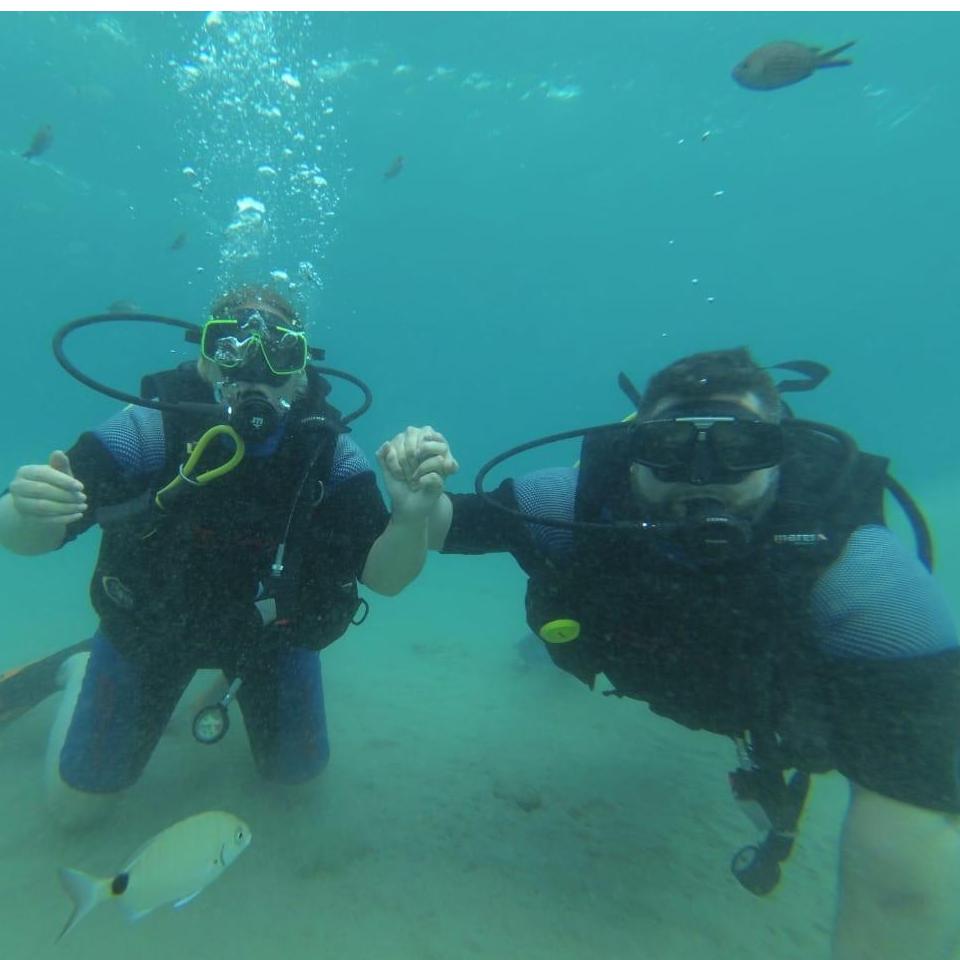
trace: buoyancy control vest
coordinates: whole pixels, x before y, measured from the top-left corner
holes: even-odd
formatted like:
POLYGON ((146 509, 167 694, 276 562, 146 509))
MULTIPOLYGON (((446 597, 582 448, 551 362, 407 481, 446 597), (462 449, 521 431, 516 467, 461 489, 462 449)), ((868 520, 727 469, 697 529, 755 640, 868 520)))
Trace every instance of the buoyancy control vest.
MULTIPOLYGON (((721 563, 697 564, 670 543, 634 524, 632 537, 624 529, 577 528, 570 557, 528 566, 527 619, 535 633, 552 621, 575 621, 580 630, 572 641, 545 644, 555 663, 593 687, 597 674, 606 674, 615 694, 645 700, 653 711, 686 726, 729 736, 738 745, 739 767, 730 773, 732 792, 766 834, 762 841, 739 849, 730 866, 742 886, 759 896, 771 892, 780 878, 780 865, 790 854, 812 774, 838 766, 835 736, 840 713, 837 682, 813 632, 810 604, 815 582, 842 551, 852 532, 864 524, 882 523, 887 460, 858 450, 847 437, 815 423, 785 421, 785 456, 781 464, 776 499, 754 530, 747 546, 721 563)), ((599 433, 584 438, 575 503, 575 519, 606 524, 637 519, 629 485, 630 457, 622 434, 599 433)))
MULTIPOLYGON (((672 544, 646 532, 576 530, 570 558, 543 561, 530 575, 526 599, 528 623, 538 635, 546 622, 567 618, 580 624, 579 636, 571 642, 546 644, 555 663, 592 686, 598 673, 605 673, 617 693, 647 701, 653 710, 686 726, 732 736, 760 727, 779 729, 789 725, 790 716, 821 700, 818 689, 822 661, 810 624, 810 598, 816 580, 839 555, 851 533, 862 524, 882 523, 886 459, 846 448, 833 436, 804 421, 785 421, 786 454, 781 466, 776 501, 755 528, 749 548, 724 563, 703 566, 685 561, 672 544)), ((595 434, 584 439, 576 496, 575 519, 594 523, 636 518, 629 487, 629 454, 622 434, 595 434)), ((825 766, 823 759, 807 758, 806 766, 825 766)), ((798 747, 801 752, 820 753, 812 744, 798 747)))
MULTIPOLYGON (((229 472, 204 487, 193 486, 160 507, 155 494, 178 475, 193 443, 214 423, 193 415, 163 412, 165 461, 150 487, 133 500, 102 512, 103 537, 90 595, 106 635, 128 656, 161 648, 212 665, 226 652, 236 655, 267 640, 320 649, 344 633, 360 606, 354 570, 341 569, 339 545, 326 542, 323 514, 330 507, 325 497, 338 436, 343 430, 337 410, 328 403, 329 384, 308 367, 308 390, 288 412, 285 431, 275 453, 262 457, 247 456, 229 472), (282 578, 271 569, 279 542, 288 534, 282 578), (267 627, 255 601, 273 599, 277 616, 267 627)), ((163 400, 212 402, 212 391, 191 363, 143 378, 141 394, 163 400)), ((212 442, 208 456, 222 462, 231 452, 212 442)))
MULTIPOLYGON (((743 887, 760 896, 773 890, 793 845, 812 773, 837 768, 854 782, 900 801, 952 813, 960 809, 956 730, 960 728, 960 651, 951 648, 936 656, 902 659, 828 657, 814 631, 811 604, 816 583, 860 526, 883 523, 884 490, 898 502, 914 530, 919 560, 932 571, 934 546, 921 511, 902 485, 887 473, 887 459, 859 452, 852 438, 833 426, 797 419, 785 403, 784 446, 775 501, 757 524, 725 512, 720 502, 706 497, 682 519, 643 516, 630 492, 630 431, 617 423, 557 434, 519 445, 482 466, 474 487, 491 505, 533 526, 534 536, 520 537, 511 552, 528 575, 527 618, 557 664, 592 687, 601 671, 614 684, 609 693, 646 700, 653 710, 686 726, 729 735, 737 745, 738 768, 729 774, 732 792, 766 837, 736 852, 730 868, 743 887), (546 514, 539 532, 535 512, 500 503, 483 491, 483 480, 492 469, 518 453, 575 436, 584 436, 572 522, 546 514), (542 527, 571 530, 572 539, 543 538, 542 527)), ((813 389, 830 371, 807 360, 776 365, 803 376, 776 384, 781 393, 813 389)), ((618 383, 639 410, 643 398, 623 372, 618 383)))

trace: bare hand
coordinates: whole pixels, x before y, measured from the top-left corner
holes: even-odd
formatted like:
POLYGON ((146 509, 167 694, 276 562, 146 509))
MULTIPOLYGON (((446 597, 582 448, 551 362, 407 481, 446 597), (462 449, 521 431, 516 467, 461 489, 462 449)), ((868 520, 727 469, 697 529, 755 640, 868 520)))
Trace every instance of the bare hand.
POLYGON ((449 444, 443 435, 430 426, 408 428, 378 449, 377 456, 386 477, 405 483, 411 491, 442 491, 444 479, 458 471, 459 465, 450 452, 449 444))
POLYGON ((10 485, 9 491, 16 511, 23 519, 43 524, 64 525, 81 519, 87 508, 87 499, 82 482, 73 477, 69 459, 63 451, 52 452, 47 465, 32 464, 20 467, 10 485))
POLYGON ((423 520, 430 515, 442 493, 445 478, 459 470, 459 465, 451 454, 446 439, 430 426, 410 427, 379 448, 377 454, 391 501, 393 519, 423 520))

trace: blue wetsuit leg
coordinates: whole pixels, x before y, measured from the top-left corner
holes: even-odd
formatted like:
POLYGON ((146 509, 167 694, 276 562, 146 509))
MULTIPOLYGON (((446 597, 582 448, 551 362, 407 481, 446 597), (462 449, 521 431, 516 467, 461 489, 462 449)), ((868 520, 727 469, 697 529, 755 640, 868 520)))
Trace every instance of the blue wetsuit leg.
POLYGON ((265 779, 290 784, 302 783, 318 775, 328 763, 329 750, 319 653, 303 648, 289 648, 261 657, 246 665, 237 699, 242 709, 252 751, 260 773, 265 779))
POLYGON ((91 640, 91 653, 71 723, 60 754, 60 774, 65 783, 76 789, 96 793, 112 793, 129 787, 139 778, 194 670, 160 655, 135 662, 121 654, 99 630, 91 640))

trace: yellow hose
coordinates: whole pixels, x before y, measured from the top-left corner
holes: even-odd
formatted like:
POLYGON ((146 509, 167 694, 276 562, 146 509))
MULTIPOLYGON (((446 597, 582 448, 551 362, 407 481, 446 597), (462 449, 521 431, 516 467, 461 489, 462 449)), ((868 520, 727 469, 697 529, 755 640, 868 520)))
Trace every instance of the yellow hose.
POLYGON ((179 469, 178 475, 154 495, 157 507, 164 508, 163 497, 169 494, 182 493, 185 485, 194 486, 203 486, 223 476, 235 468, 243 459, 245 452, 245 445, 243 440, 233 428, 225 424, 219 424, 206 431, 196 443, 187 460, 179 469), (230 458, 222 464, 195 477, 191 474, 211 442, 219 436, 227 436, 234 442, 234 451, 230 458))

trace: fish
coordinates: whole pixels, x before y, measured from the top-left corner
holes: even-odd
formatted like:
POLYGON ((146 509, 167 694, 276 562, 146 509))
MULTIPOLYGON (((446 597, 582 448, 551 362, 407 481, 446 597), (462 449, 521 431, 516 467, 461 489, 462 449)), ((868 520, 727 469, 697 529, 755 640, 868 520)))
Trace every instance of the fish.
POLYGON ((849 59, 835 59, 837 55, 849 49, 856 41, 851 41, 825 52, 818 47, 809 46, 792 41, 778 41, 763 45, 752 52, 735 66, 731 73, 733 79, 743 87, 755 90, 771 90, 796 83, 808 77, 817 69, 850 65, 854 62, 849 59))
POLYGON ((392 179, 399 175, 403 171, 405 163, 405 158, 401 155, 397 155, 383 175, 385 180, 392 179))
POLYGON ((22 157, 26 159, 31 159, 42 154, 48 150, 52 143, 53 139, 53 129, 51 125, 45 124, 35 132, 29 147, 23 152, 22 157))
POLYGON ((184 231, 178 233, 172 242, 169 247, 169 251, 178 251, 184 247, 188 238, 188 234, 184 231))
POLYGON ((112 877, 97 877, 76 869, 64 868, 60 870, 61 882, 75 906, 58 937, 58 942, 91 911, 102 903, 115 900, 130 920, 137 920, 169 902, 176 908, 185 905, 222 874, 251 843, 251 833, 247 824, 235 815, 221 811, 207 811, 186 818, 161 831, 131 856, 119 872, 112 877))

